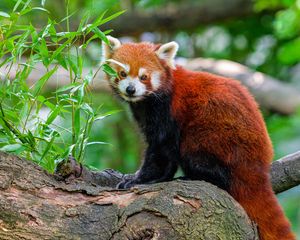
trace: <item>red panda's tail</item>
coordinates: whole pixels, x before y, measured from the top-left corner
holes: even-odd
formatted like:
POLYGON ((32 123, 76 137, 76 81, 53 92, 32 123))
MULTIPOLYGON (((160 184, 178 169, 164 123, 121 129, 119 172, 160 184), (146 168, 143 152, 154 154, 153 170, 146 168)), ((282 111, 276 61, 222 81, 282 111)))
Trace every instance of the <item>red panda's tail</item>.
POLYGON ((260 181, 245 185, 241 187, 241 182, 233 184, 232 194, 235 199, 241 204, 246 211, 251 220, 252 220, 257 224, 260 237, 260 240, 297 240, 291 231, 289 222, 285 216, 282 209, 277 200, 270 183, 268 179, 264 182, 261 178, 260 181))

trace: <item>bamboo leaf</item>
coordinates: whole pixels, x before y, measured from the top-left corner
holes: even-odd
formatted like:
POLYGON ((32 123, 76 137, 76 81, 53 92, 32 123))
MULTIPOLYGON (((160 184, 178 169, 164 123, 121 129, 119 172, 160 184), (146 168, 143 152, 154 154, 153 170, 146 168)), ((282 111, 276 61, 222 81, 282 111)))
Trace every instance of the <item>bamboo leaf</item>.
POLYGON ((21 4, 22 0, 18 0, 13 9, 13 12, 15 12, 20 4, 21 4))
POLYGON ((48 72, 39 80, 38 81, 34 86, 33 91, 33 95, 36 96, 37 96, 43 87, 49 79, 56 71, 58 67, 59 66, 55 66, 53 69, 48 72))
POLYGON ((78 136, 80 132, 80 109, 76 109, 74 119, 75 135, 76 136, 78 136))
POLYGON ((25 149, 25 147, 23 145, 19 144, 9 144, 7 145, 6 145, 1 148, 0 147, 0 151, 11 152, 15 152, 20 150, 21 149, 25 149))
POLYGON ((104 114, 97 117, 96 117, 94 121, 98 121, 103 119, 116 113, 120 112, 122 110, 112 110, 114 111, 110 111, 104 114))
POLYGON ((61 107, 57 106, 56 107, 53 111, 51 111, 47 118, 46 122, 44 123, 47 125, 51 124, 56 118, 59 114, 61 110, 61 107))
POLYGON ((118 75, 116 71, 111 67, 107 64, 103 64, 102 67, 103 71, 110 76, 114 77, 118 77, 118 75))
POLYGON ((10 15, 8 13, 1 11, 0 12, 0 16, 6 18, 10 18, 10 15))
POLYGON ((89 142, 85 145, 87 146, 99 144, 100 145, 108 145, 108 143, 104 142, 95 141, 93 142, 89 142))
POLYGON ((102 20, 99 24, 99 25, 103 25, 103 24, 112 20, 116 18, 125 12, 127 11, 125 10, 121 11, 120 11, 102 20))
POLYGON ((81 84, 78 82, 74 82, 76 83, 72 83, 59 88, 56 92, 57 93, 59 93, 67 91, 73 89, 73 88, 78 86, 81 84))
POLYGON ((106 43, 108 45, 110 45, 110 42, 109 41, 103 32, 96 27, 91 30, 98 36, 99 40, 100 39, 106 43))

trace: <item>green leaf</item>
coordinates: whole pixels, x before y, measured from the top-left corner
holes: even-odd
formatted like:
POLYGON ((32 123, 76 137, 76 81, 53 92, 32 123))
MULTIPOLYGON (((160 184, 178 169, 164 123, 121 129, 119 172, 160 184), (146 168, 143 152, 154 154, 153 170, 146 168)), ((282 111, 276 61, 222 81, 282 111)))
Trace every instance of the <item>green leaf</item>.
POLYGON ((76 109, 74 119, 75 137, 76 136, 78 136, 80 132, 80 119, 81 121, 80 116, 80 109, 76 109))
POLYGON ((127 11, 125 10, 121 11, 120 11, 102 20, 99 24, 102 25, 107 22, 112 20, 116 18, 125 12, 127 11))
POLYGON ((74 32, 71 36, 69 36, 68 40, 63 43, 60 47, 55 50, 50 60, 50 64, 55 58, 56 60, 56 58, 66 47, 66 46, 72 42, 75 36, 74 32))
POLYGON ((55 132, 54 132, 51 139, 47 144, 47 146, 42 155, 40 159, 41 162, 43 159, 49 151, 51 148, 57 135, 55 132))
POLYGON ((110 45, 110 42, 109 41, 103 32, 101 31, 96 27, 91 30, 100 38, 98 39, 100 39, 106 43, 108 45, 110 45))
POLYGON ((90 13, 89 12, 85 14, 84 15, 81 19, 77 30, 79 32, 83 32, 86 28, 87 23, 90 16, 90 13))
POLYGON ((58 67, 59 66, 55 66, 53 69, 48 72, 40 79, 38 81, 34 86, 33 91, 33 95, 36 96, 37 96, 50 77, 55 73, 58 67))
MULTIPOLYGON (((23 10, 24 11, 25 9, 25 11, 29 8, 27 8, 29 4, 30 4, 32 0, 27 0, 27 3, 26 1, 21 11, 21 15, 23 10)), ((25 14, 28 12, 24 13, 25 14)), ((30 8, 29 10, 31 10, 30 8)))
POLYGON ((0 12, 0 16, 6 18, 10 18, 10 15, 8 13, 1 11, 0 12))
POLYGON ((75 144, 72 144, 72 145, 68 147, 66 151, 62 154, 61 158, 65 159, 66 158, 69 156, 75 147, 75 144))
POLYGON ((102 67, 103 71, 110 76, 114 77, 118 77, 118 75, 116 71, 111 67, 107 64, 103 64, 102 67))
POLYGON ((81 109, 85 111, 86 113, 90 115, 94 115, 94 112, 92 108, 86 103, 84 103, 83 105, 82 103, 81 109))
POLYGON ((298 38, 285 44, 279 49, 277 56, 280 61, 285 64, 294 64, 300 61, 300 38, 298 38))
POLYGON ((107 112, 104 114, 96 117, 94 121, 98 121, 103 119, 114 114, 123 111, 121 110, 114 110, 107 112))
POLYGON ((56 108, 52 111, 51 111, 46 120, 45 124, 48 125, 52 123, 54 121, 61 111, 61 107, 60 106, 56 106, 56 108))
POLYGON ((35 149, 36 142, 34 136, 30 130, 27 130, 27 135, 23 136, 27 139, 27 141, 30 145, 32 148, 33 149, 35 149))
POLYGON ((84 94, 84 92, 85 84, 83 84, 79 87, 78 91, 78 95, 77 96, 79 104, 81 104, 83 100, 84 94))
POLYGON ((74 82, 76 83, 72 83, 59 88, 56 92, 57 93, 59 93, 73 89, 75 87, 77 87, 81 84, 78 82, 74 82))
POLYGON ((95 34, 87 40, 84 44, 79 47, 81 47, 85 49, 92 40, 93 42, 93 40, 98 38, 99 37, 95 34))
POLYGON ((48 23, 48 27, 49 25, 48 31, 50 35, 52 42, 53 40, 56 44, 57 42, 57 38, 58 40, 56 30, 54 24, 55 26, 55 22, 50 20, 49 18, 48 23))
POLYGON ((42 38, 39 42, 38 48, 39 50, 39 54, 41 55, 43 63, 46 67, 49 65, 49 55, 48 48, 46 42, 44 38, 42 38))
POLYGON ((77 77, 78 75, 78 68, 76 60, 73 58, 75 57, 69 56, 66 60, 71 68, 73 72, 77 77))
POLYGON ((58 54, 56 57, 57 62, 65 69, 68 70, 68 66, 67 64, 66 57, 62 54, 58 54))
POLYGON ((23 145, 19 144, 10 144, 5 146, 1 148, 0 147, 0 151, 11 152, 21 151, 19 150, 21 149, 25 149, 25 147, 23 145))
POLYGON ((100 25, 103 18, 107 11, 106 9, 101 15, 98 15, 100 16, 96 18, 92 24, 91 27, 92 28, 99 26, 99 23, 100 25))
POLYGON ((31 33, 32 41, 33 43, 37 43, 39 39, 38 36, 38 35, 33 26, 31 24, 30 26, 31 31, 32 29, 31 33))
POLYGON ((100 145, 108 145, 108 143, 104 142, 95 141, 93 142, 89 142, 85 145, 87 146, 99 144, 100 145))
POLYGON ((290 9, 283 10, 278 12, 276 16, 276 20, 274 25, 275 31, 278 37, 283 39, 290 38, 297 35, 299 33, 300 25, 300 16, 298 13, 295 9, 289 8, 290 9))
POLYGON ((21 2, 22 4, 22 0, 18 0, 13 9, 13 12, 15 12, 20 4, 21 2))
POLYGON ((48 107, 53 111, 56 107, 56 106, 46 99, 44 96, 40 95, 37 97, 37 99, 38 101, 44 104, 48 107))
POLYGON ((88 74, 84 77, 84 81, 86 84, 90 84, 93 79, 93 72, 91 69, 88 74))
POLYGON ((32 10, 38 10, 43 11, 49 13, 50 13, 47 9, 39 7, 33 7, 32 10))
POLYGON ((72 13, 67 16, 61 20, 60 21, 59 23, 61 23, 72 17, 77 11, 76 11, 72 13))

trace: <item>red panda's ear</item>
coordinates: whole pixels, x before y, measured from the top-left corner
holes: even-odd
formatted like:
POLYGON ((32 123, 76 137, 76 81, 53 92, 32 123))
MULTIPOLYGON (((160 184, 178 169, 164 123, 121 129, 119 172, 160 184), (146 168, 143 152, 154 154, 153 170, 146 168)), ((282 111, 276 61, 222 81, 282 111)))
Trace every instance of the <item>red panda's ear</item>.
POLYGON ((110 44, 110 46, 108 45, 104 42, 102 42, 102 62, 103 64, 106 60, 110 59, 114 51, 118 49, 121 45, 121 43, 118 39, 111 36, 107 36, 107 38, 110 44))
POLYGON ((168 66, 174 69, 176 68, 174 63, 174 59, 176 55, 177 51, 179 47, 177 43, 173 41, 168 43, 167 43, 160 46, 155 52, 159 58, 167 62, 168 66))

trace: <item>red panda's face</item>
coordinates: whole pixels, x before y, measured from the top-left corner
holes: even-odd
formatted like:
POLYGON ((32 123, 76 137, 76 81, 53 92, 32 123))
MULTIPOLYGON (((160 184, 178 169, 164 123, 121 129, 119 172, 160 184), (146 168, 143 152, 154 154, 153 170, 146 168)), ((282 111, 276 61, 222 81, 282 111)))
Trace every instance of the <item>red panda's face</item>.
POLYGON ((103 51, 103 61, 109 63, 112 68, 118 73, 118 77, 111 77, 109 80, 111 86, 118 92, 121 97, 127 101, 134 102, 141 100, 148 96, 165 87, 167 75, 166 71, 170 68, 174 68, 173 60, 177 50, 178 46, 175 42, 173 42, 160 46, 149 43, 129 43, 121 45, 121 43, 116 38, 109 37, 112 48, 104 44, 103 51))

